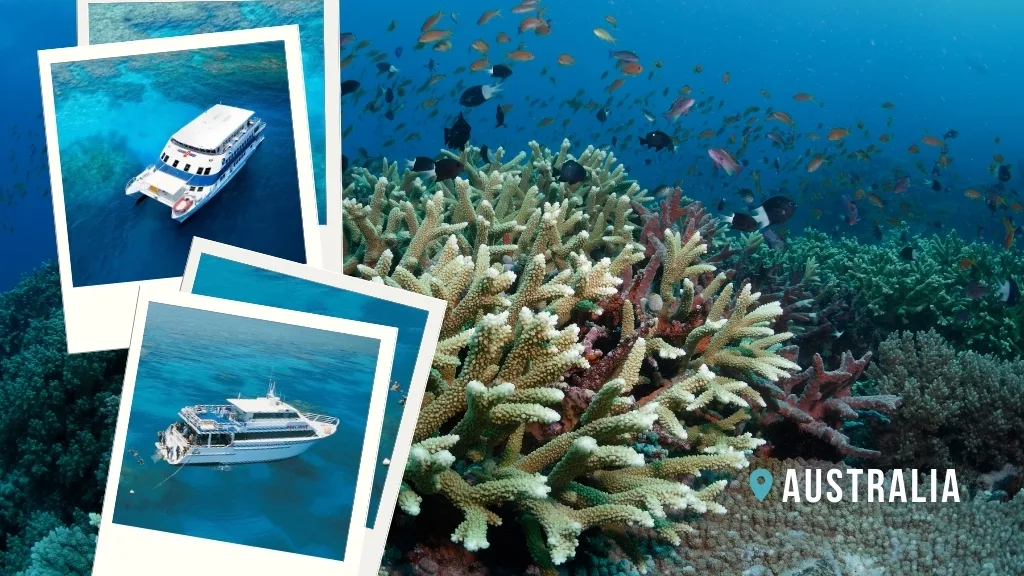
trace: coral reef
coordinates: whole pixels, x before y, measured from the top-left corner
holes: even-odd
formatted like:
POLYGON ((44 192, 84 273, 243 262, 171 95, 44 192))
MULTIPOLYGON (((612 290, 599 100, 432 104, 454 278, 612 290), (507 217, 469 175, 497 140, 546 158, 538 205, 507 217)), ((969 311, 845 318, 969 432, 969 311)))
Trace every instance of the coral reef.
POLYGON ((892 331, 935 329, 959 349, 970 349, 980 353, 992 353, 1008 359, 1024 355, 1024 306, 1004 306, 995 295, 1003 281, 1014 277, 1019 283, 1024 275, 1024 261, 1019 252, 1000 250, 987 243, 968 243, 952 232, 944 236, 910 237, 906 230, 895 230, 878 244, 864 244, 850 238, 833 239, 824 233, 808 229, 799 237, 790 240, 785 251, 763 248, 754 256, 764 266, 782 265, 784 269, 797 269, 813 256, 823 281, 844 285, 853 299, 849 306, 861 313, 861 321, 855 329, 864 336, 864 349, 873 348, 892 331), (914 260, 907 260, 899 255, 908 246, 916 249, 914 260), (969 298, 966 292, 969 286, 982 295, 976 300, 969 298))
POLYGON ((763 400, 747 382, 754 377, 775 381, 800 368, 776 352, 791 335, 769 327, 783 311, 777 302, 761 304, 748 283, 737 288, 702 258, 715 225, 699 205, 673 191, 658 217, 633 209, 645 203, 644 191, 629 181, 610 153, 589 148, 576 160, 587 169, 588 179, 577 188, 556 181, 551 174, 570 156, 567 140, 556 153, 531 143, 532 153, 502 164, 502 149, 481 169, 472 164, 478 150, 470 147, 459 156, 470 178, 427 186, 410 171, 400 176, 393 164, 379 178, 363 170, 352 177, 345 202, 345 272, 446 300, 448 307, 398 504, 406 514, 418 515, 429 498, 443 498, 463 514, 450 539, 473 551, 489 548, 488 530, 516 518, 534 562, 545 575, 574 556, 582 533, 591 528, 649 529, 668 542, 679 543, 695 514, 726 512, 715 501, 727 481, 699 478, 702 472, 745 468, 748 454, 763 442, 735 429, 749 417, 749 405, 763 400), (651 459, 631 448, 639 435, 648 434, 655 424, 667 454, 651 459), (353 198, 360 181, 373 188, 366 205, 353 198), (631 267, 648 261, 634 277, 631 267), (636 233, 649 244, 637 244, 636 233))
MULTIPOLYGON (((679 552, 689 566, 676 574, 718 574, 722 576, 804 574, 813 567, 831 567, 827 574, 871 575, 876 574, 999 575, 1024 573, 1024 494, 1007 503, 969 498, 961 485, 961 502, 913 503, 852 503, 847 497, 839 502, 782 502, 780 488, 785 469, 794 469, 801 479, 807 470, 843 469, 844 465, 819 462, 767 459, 751 461, 751 468, 766 468, 774 472, 777 484, 773 494, 760 503, 746 487, 748 473, 741 471, 735 481, 738 489, 727 489, 720 501, 734 513, 706 518, 695 525, 696 531, 687 535, 679 552)), ((851 477, 845 474, 837 482, 849 495, 851 477)))
POLYGON ((900 396, 892 394, 853 396, 853 385, 862 374, 871 357, 870 352, 857 360, 847 351, 842 357, 839 369, 829 371, 825 370, 823 358, 815 353, 812 365, 802 372, 780 380, 776 383, 765 380, 754 385, 763 394, 771 409, 763 412, 759 420, 760 424, 771 424, 785 419, 794 423, 803 431, 828 443, 842 455, 860 458, 876 458, 882 455, 878 451, 852 445, 848 436, 838 429, 844 423, 859 418, 859 411, 894 413, 901 404, 900 396))
POLYGON ((0 296, 0 464, 0 535, 0 575, 85 575, 90 573, 96 530, 86 511, 100 509, 119 402, 119 393, 126 360, 125 352, 67 355, 57 264, 49 263, 23 279, 18 286, 0 296))
POLYGON ((955 468, 966 477, 972 471, 995 471, 1010 463, 1021 465, 1024 457, 1024 360, 1007 361, 970 351, 958 351, 933 329, 927 332, 893 334, 880 345, 876 360, 867 371, 880 393, 898 394, 903 397, 904 407, 892 420, 892 424, 876 432, 883 452, 879 465, 916 468, 955 468))

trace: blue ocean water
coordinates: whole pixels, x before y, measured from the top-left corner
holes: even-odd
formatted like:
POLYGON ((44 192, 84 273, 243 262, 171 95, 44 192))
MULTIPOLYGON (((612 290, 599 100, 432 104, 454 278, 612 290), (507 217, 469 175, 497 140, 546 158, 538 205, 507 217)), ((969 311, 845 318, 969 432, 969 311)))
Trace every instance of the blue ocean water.
POLYGON ((181 276, 193 236, 199 236, 295 261, 306 262, 286 65, 283 41, 56 64, 52 66, 56 118, 73 282, 76 287, 181 276), (155 161, 171 135, 217 102, 252 110, 267 123, 262 144, 228 185, 182 225, 171 219, 169 208, 154 201, 137 202, 123 193, 127 182, 155 161))
POLYGON ((89 41, 93 44, 166 37, 296 24, 299 28, 306 96, 306 104, 314 166, 319 224, 326 224, 326 135, 324 85, 324 0, 242 0, 238 1, 148 2, 104 3, 89 4, 89 41))
POLYGON ((388 468, 379 463, 392 455, 404 408, 403 397, 408 391, 419 350, 422 343, 427 317, 427 311, 381 298, 340 290, 334 287, 300 279, 257 267, 209 255, 203 255, 199 261, 192 293, 389 326, 398 328, 396 348, 390 381, 398 383, 402 389, 389 391, 378 454, 378 464, 375 471, 367 527, 374 525, 388 468))
POLYGON ((343 561, 379 345, 375 339, 156 303, 149 307, 136 380, 114 514, 114 523, 343 561), (271 373, 277 384, 277 395, 301 409, 340 418, 339 430, 295 458, 275 462, 226 467, 196 466, 173 467, 151 458, 158 433, 177 419, 177 410, 188 405, 224 403, 227 398, 264 396, 271 373), (144 461, 141 465, 128 450, 134 447, 144 461))
MULTIPOLYGON (((983 191, 995 182, 993 155, 1000 154, 1014 171, 1008 187, 1019 190, 1024 171, 1024 111, 1016 99, 1024 85, 1016 55, 1024 51, 1024 4, 1005 0, 869 0, 850 2, 736 0, 729 2, 661 0, 566 0, 542 3, 550 34, 518 33, 520 22, 537 13, 510 14, 514 2, 485 4, 456 0, 433 6, 400 0, 382 12, 374 4, 345 3, 342 31, 357 35, 341 54, 354 59, 342 71, 342 80, 360 80, 366 94, 343 96, 344 154, 356 164, 386 156, 389 161, 436 155, 443 146, 442 131, 462 110, 473 128, 470 144, 518 153, 532 140, 555 149, 568 137, 577 156, 589 145, 611 149, 644 188, 681 183, 687 195, 715 206, 724 197, 726 214, 744 207, 736 190, 755 187, 752 174, 758 171, 765 194, 790 193, 801 207, 788 227, 796 233, 807 224, 831 230, 845 211, 837 184, 859 176, 864 188, 908 173, 914 182, 906 196, 890 200, 883 210, 861 202, 862 223, 842 232, 870 239, 872 221, 907 220, 914 231, 954 228, 966 236, 1002 241, 1004 214, 1020 225, 1024 215, 1007 209, 993 215, 983 202, 963 197, 968 186, 983 191), (494 99, 474 109, 458 105, 461 92, 472 85, 497 83, 487 72, 455 71, 485 57, 490 64, 511 64, 513 73, 494 99), (925 182, 941 151, 920 142, 925 135, 940 137, 952 128, 960 135, 948 141, 950 163, 937 178, 950 190, 936 195, 925 182), (415 47, 425 19, 442 8, 444 15, 434 29, 451 31, 449 51, 415 47), (783 123, 766 119, 769 106, 793 116, 797 138, 792 149, 782 150, 764 136, 770 130, 791 133, 783 123), (713 169, 707 149, 724 148, 750 164, 732 179, 713 169), (684 134, 673 153, 640 148, 637 138, 654 129, 675 133, 684 134), (697 102, 714 99, 671 124, 661 116, 686 85, 697 102), (379 85, 402 87, 405 94, 393 104, 394 121, 383 117, 389 106, 366 110, 379 85), (635 51, 644 70, 632 78, 617 70, 609 50, 635 51), (753 105, 762 131, 742 140, 743 121, 722 126, 726 117, 742 114, 753 105), (378 74, 374 49, 400 70, 394 77, 378 74), (506 53, 521 47, 535 55, 531 62, 511 62, 506 53), (831 128, 852 130, 841 146, 824 138, 831 128), (813 174, 804 170, 814 153, 831 160, 813 174), (846 159, 846 155, 875 145, 870 162, 846 159), (425 88, 431 58, 443 80, 425 88), (506 112, 506 127, 496 128, 496 106, 514 106, 506 112), (490 9, 501 9, 501 15, 480 26, 477 18, 490 9), (601 41, 593 29, 604 28, 616 42, 601 41), (469 47, 477 39, 487 42, 487 55, 469 47), (596 118, 598 108, 608 106, 609 118, 603 123, 596 118), (815 97, 802 103, 792 98, 801 91, 815 97), (558 64, 562 53, 575 59, 572 65, 558 64), (625 80, 621 88, 608 92, 615 79, 625 80), (716 135, 706 139, 696 136, 708 128, 716 135), (883 132, 892 136, 888 144, 878 141, 883 132), (511 38, 506 44, 497 40, 501 31, 511 38), (783 166, 778 174, 772 164, 777 157, 783 166), (916 155, 907 150, 914 143, 922 150, 916 155), (896 109, 881 108, 889 100, 896 109)), ((1007 204, 1020 199, 1007 192, 1007 204)))

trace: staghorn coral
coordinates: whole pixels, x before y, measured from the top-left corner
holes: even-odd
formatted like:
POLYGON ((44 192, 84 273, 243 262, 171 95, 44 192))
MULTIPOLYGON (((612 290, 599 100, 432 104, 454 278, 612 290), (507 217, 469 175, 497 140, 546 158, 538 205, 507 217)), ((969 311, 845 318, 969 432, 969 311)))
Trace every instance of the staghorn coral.
POLYGON ((834 239, 819 231, 806 230, 802 236, 790 240, 785 251, 761 249, 755 257, 767 268, 777 264, 790 268, 802 266, 811 256, 816 259, 820 275, 825 282, 843 285, 854 299, 850 306, 863 315, 855 330, 864 334, 868 348, 873 348, 892 331, 935 329, 959 348, 995 354, 1008 359, 1024 355, 1024 306, 1004 306, 994 295, 1005 278, 1015 278, 1020 284, 1024 271, 1024 261, 1019 252, 1000 250, 986 243, 965 241, 953 232, 945 236, 911 237, 904 228, 888 234, 879 244, 863 244, 852 238, 834 239), (976 283, 987 294, 973 302, 965 293, 965 287, 976 283), (913 246, 918 254, 913 261, 904 260, 899 254, 906 246, 913 246), (961 269, 963 258, 973 263, 961 269))
POLYGON ((441 497, 460 511, 463 518, 450 537, 472 551, 489 548, 488 531, 512 516, 518 520, 533 559, 545 574, 574 556, 582 533, 591 527, 651 529, 662 539, 678 543, 692 514, 726 512, 715 501, 726 481, 693 482, 704 471, 741 469, 760 440, 735 431, 759 396, 743 379, 752 375, 776 381, 799 367, 775 352, 790 334, 776 334, 769 326, 782 311, 777 303, 761 304, 748 284, 737 289, 700 258, 707 252, 698 205, 691 206, 689 223, 670 222, 655 236, 660 283, 645 300, 660 299, 659 312, 639 315, 617 289, 632 267, 645 259, 646 249, 632 240, 639 231, 630 203, 642 201, 643 193, 634 183, 621 196, 613 191, 626 181, 621 167, 610 168, 611 158, 589 148, 580 159, 591 178, 576 190, 553 180, 551 169, 569 157, 567 142, 556 155, 531 144, 532 159, 501 164, 500 154, 484 169, 472 167, 470 149, 460 156, 470 177, 427 189, 420 180, 389 167, 390 177, 364 176, 374 191, 367 204, 346 199, 346 272, 448 301, 426 400, 420 414, 399 503, 406 514, 419 515, 427 498, 441 497), (649 433, 657 420, 664 439, 673 438, 672 453, 649 462, 631 446, 640 434, 649 433), (620 329, 603 322, 604 304, 615 300, 619 317, 632 319, 620 329), (656 388, 640 371, 658 370, 656 388), (578 401, 573 415, 563 404, 569 396, 578 401), (723 418, 714 411, 732 410, 723 418))
POLYGON ((905 407, 893 418, 892 425, 877 431, 884 456, 880 461, 882 465, 918 468, 955 468, 966 477, 974 471, 995 471, 1007 464, 1024 462, 1024 440, 1020 437, 1024 426, 1024 360, 1007 361, 970 351, 959 352, 933 329, 927 332, 893 334, 880 345, 876 360, 867 372, 880 392, 902 395, 905 407))
POLYGON ((796 424, 800 430, 818 438, 833 446, 840 454, 861 458, 877 458, 882 454, 878 451, 852 445, 849 438, 838 429, 844 421, 859 419, 858 411, 895 412, 901 404, 900 396, 892 394, 853 396, 853 386, 864 370, 871 358, 871 352, 856 360, 850 352, 844 352, 838 369, 830 371, 825 370, 823 358, 815 353, 812 366, 797 374, 780 380, 776 383, 765 381, 755 385, 764 395, 771 409, 761 414, 760 423, 771 424, 785 419, 796 424))

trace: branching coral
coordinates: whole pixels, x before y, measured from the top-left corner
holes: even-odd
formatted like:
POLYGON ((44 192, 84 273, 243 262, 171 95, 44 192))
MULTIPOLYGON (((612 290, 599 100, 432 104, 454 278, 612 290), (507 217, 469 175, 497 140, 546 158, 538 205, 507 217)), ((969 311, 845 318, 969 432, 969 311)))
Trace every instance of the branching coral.
POLYGON ((683 513, 725 512, 715 501, 726 482, 693 483, 704 471, 744 468, 747 455, 762 442, 746 434, 736 435, 736 426, 748 417, 749 404, 762 399, 745 381, 755 376, 775 381, 799 367, 776 352, 790 334, 775 334, 770 325, 782 311, 777 303, 761 304, 748 284, 737 289, 705 262, 707 219, 698 203, 677 211, 680 222, 659 221, 660 233, 646 236, 657 248, 652 256, 632 239, 641 231, 630 203, 641 204, 644 194, 634 183, 621 195, 614 191, 625 184, 622 168, 612 168, 610 155, 589 149, 579 158, 590 178, 577 189, 555 181, 551 170, 569 157, 567 142, 556 155, 533 144, 530 160, 502 164, 499 154, 484 168, 473 167, 473 150, 461 154, 470 178, 428 188, 411 175, 364 176, 374 189, 368 205, 346 199, 346 272, 448 301, 426 400, 419 418, 400 500, 402 511, 418 515, 426 497, 442 496, 464 515, 450 537, 472 551, 489 547, 488 526, 500 526, 511 511, 522 526, 533 559, 546 573, 574 556, 581 534, 589 528, 619 526, 650 529, 672 543, 688 530, 683 513), (669 455, 649 462, 631 446, 639 434, 648 433, 657 421, 673 447, 669 455), (630 271, 646 258, 648 275, 638 283, 630 271), (649 294, 619 290, 624 278, 649 294), (652 288, 655 270, 661 275, 657 290, 652 288), (610 317, 623 321, 618 330, 610 317))
POLYGON ((902 395, 905 405, 889 427, 882 428, 880 442, 884 451, 883 464, 920 468, 955 468, 966 477, 971 471, 994 471, 1007 464, 1024 462, 1024 441, 1021 436, 1024 425, 1024 360, 1008 361, 970 351, 958 352, 935 331, 894 334, 881 344, 876 361, 868 371, 880 392, 902 395))
POLYGON ((968 243, 953 233, 943 236, 911 237, 904 231, 895 231, 878 244, 863 244, 851 238, 833 239, 820 232, 809 230, 790 241, 785 251, 761 250, 757 255, 767 267, 777 263, 790 268, 800 267, 810 256, 816 259, 822 280, 845 285, 856 298, 852 305, 865 315, 860 330, 873 333, 867 342, 872 348, 893 330, 923 330, 933 328, 960 348, 995 354, 1010 359, 1024 354, 1024 306, 1006 306, 999 302, 996 293, 1001 283, 1008 278, 1015 278, 1019 284, 1024 274, 1024 260, 1018 251, 1004 251, 983 243, 968 243), (914 247, 916 256, 911 262, 899 255, 908 246, 914 247), (968 286, 982 296, 974 302, 967 294, 968 286))
POLYGON ((771 409, 762 416, 761 423, 768 424, 785 419, 797 424, 799 429, 830 444, 843 455, 864 458, 876 458, 881 455, 878 451, 852 445, 849 438, 837 428, 846 421, 859 419, 858 411, 868 410, 887 413, 894 413, 901 404, 900 396, 891 394, 863 396, 853 396, 853 385, 863 372, 871 357, 869 352, 859 359, 847 352, 842 355, 840 368, 830 371, 826 370, 821 355, 815 354, 812 365, 801 373, 782 379, 778 383, 764 382, 757 386, 765 395, 771 409))

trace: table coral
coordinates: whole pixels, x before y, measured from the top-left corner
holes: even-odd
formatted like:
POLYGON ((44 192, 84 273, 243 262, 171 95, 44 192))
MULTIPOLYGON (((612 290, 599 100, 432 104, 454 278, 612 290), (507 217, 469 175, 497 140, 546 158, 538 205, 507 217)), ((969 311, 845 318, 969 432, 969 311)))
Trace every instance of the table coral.
POLYGON ((703 472, 744 468, 749 454, 763 442, 735 429, 761 397, 745 380, 755 376, 778 381, 800 367, 776 353, 791 334, 775 332, 769 325, 783 312, 778 303, 761 304, 748 283, 738 289, 701 258, 707 253, 703 209, 675 193, 679 221, 658 220, 660 233, 644 236, 656 246, 653 256, 633 239, 641 232, 633 206, 644 204, 644 193, 605 152, 588 149, 577 160, 587 168, 588 180, 576 188, 554 180, 551 170, 570 157, 567 141, 556 154, 531 143, 532 153, 503 164, 499 153, 484 167, 473 166, 477 151, 471 148, 459 155, 469 177, 430 186, 391 165, 385 176, 361 175, 373 189, 367 204, 346 198, 346 272, 448 301, 448 306, 399 501, 401 510, 414 516, 423 510, 424 498, 442 497, 464 515, 450 538, 472 551, 489 547, 488 529, 513 516, 520 523, 533 560, 545 574, 574 557, 582 533, 592 527, 621 526, 652 530, 666 541, 679 543, 693 514, 726 512, 716 501, 726 481, 694 482, 703 472), (668 456, 649 461, 632 447, 638 435, 649 433, 657 421, 663 436, 675 438, 668 456), (657 288, 652 274, 641 283, 650 291, 633 302, 619 287, 646 258, 644 269, 660 268, 657 288), (621 328, 605 321, 605 304, 614 304, 621 328), (571 418, 563 403, 569 398, 580 403, 571 418))

